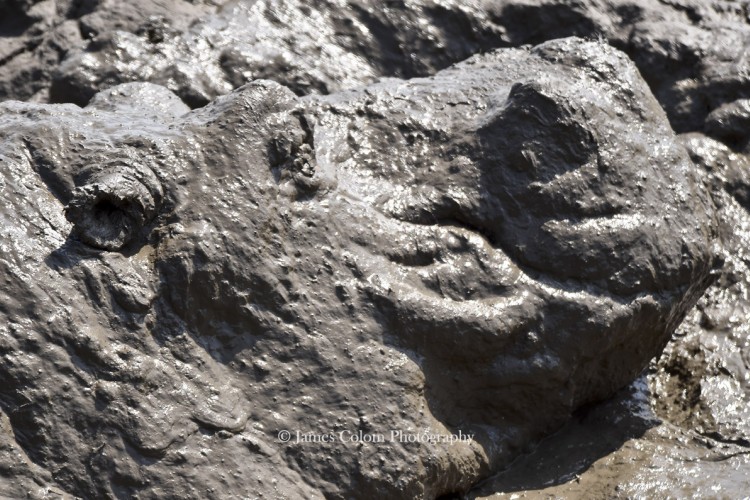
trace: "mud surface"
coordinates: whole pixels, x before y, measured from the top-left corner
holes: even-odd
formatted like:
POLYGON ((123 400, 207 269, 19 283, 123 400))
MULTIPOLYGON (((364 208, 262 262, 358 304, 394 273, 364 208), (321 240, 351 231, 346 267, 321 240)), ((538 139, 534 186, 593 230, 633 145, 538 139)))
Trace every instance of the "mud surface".
POLYGON ((141 32, 148 29, 149 23, 156 19, 169 18, 170 25, 177 29, 186 29, 194 19, 215 13, 222 0, 159 0, 132 2, 111 0, 1 0, 0 5, 0 100, 14 99, 47 102, 49 98, 49 87, 62 61, 93 43, 121 30, 125 32, 141 32))
POLYGON ((501 47, 520 46, 568 36, 599 38, 626 52, 634 60, 678 132, 702 130, 707 114, 738 99, 748 98, 750 66, 745 50, 750 40, 747 2, 742 0, 474 0, 466 3, 452 0, 421 0, 378 2, 367 0, 327 0, 313 5, 303 0, 236 0, 231 2, 143 1, 134 4, 99 0, 68 2, 10 0, 5 31, 14 38, 0 58, 1 97, 84 104, 98 91, 123 82, 146 81, 162 84, 176 92, 190 107, 197 107, 254 79, 273 79, 300 94, 333 92, 374 81, 385 76, 405 78, 426 76, 477 53, 501 47))
POLYGON ((567 425, 557 433, 538 444, 533 451, 520 458, 507 470, 485 481, 467 496, 478 499, 532 498, 742 498, 750 485, 750 480, 746 472, 750 466, 750 451, 745 444, 725 442, 708 436, 697 430, 675 424, 653 412, 653 407, 660 397, 648 389, 654 381, 643 377, 610 401, 578 411, 567 425))
POLYGON ((286 0, 216 2, 28 2, 0 0, 0 101, 0 114, 0 186, 1 196, 0 387, 0 494, 10 497, 155 498, 241 498, 250 493, 266 498, 434 498, 444 495, 590 496, 737 495, 747 490, 748 431, 747 248, 750 201, 748 162, 747 6, 740 1, 515 1, 305 2, 286 0), (610 401, 606 399, 641 375, 653 358, 649 372, 610 401))

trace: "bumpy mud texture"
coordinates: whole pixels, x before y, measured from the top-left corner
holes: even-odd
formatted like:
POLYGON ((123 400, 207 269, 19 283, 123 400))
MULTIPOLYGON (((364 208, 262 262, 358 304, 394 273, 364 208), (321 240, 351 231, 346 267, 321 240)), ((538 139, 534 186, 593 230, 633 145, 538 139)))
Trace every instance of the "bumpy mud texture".
POLYGON ((180 31, 167 18, 151 19, 135 32, 120 31, 95 38, 83 51, 70 52, 55 76, 51 91, 52 101, 84 104, 99 90, 117 83, 137 81, 148 81, 168 86, 192 107, 205 105, 208 101, 254 79, 267 78, 283 83, 299 95, 331 92, 371 82, 382 76, 407 77, 426 76, 481 51, 505 45, 501 30, 490 22, 479 6, 458 1, 378 2, 369 0, 344 2, 338 0, 314 2, 295 0, 232 1, 216 15, 195 24, 189 30, 180 31))
MULTIPOLYGON (((703 497, 718 498, 743 498, 750 489, 750 414, 750 347, 747 318, 750 313, 747 249, 750 245, 750 198, 750 164, 747 157, 702 134, 691 133, 681 137, 695 163, 703 169, 718 211, 722 234, 724 264, 717 279, 679 327, 673 340, 659 359, 653 362, 650 372, 617 399, 592 409, 582 411, 561 431, 505 471, 488 480, 474 491, 472 497, 500 499, 514 495, 526 498, 568 497, 623 498, 703 497)), ((723 121, 727 129, 735 129, 735 122, 723 121)))
POLYGON ((134 2, 111 0, 0 0, 0 100, 15 99, 47 102, 50 80, 63 59, 85 48, 90 40, 102 38, 116 31, 135 32, 147 30, 149 19, 168 17, 174 29, 184 29, 195 19, 215 12, 222 0, 149 0, 134 2))
POLYGON ((240 0, 228 3, 212 15, 199 3, 186 9, 186 0, 175 0, 166 6, 159 2, 139 1, 138 8, 93 1, 63 7, 49 0, 30 8, 19 0, 11 3, 17 11, 6 31, 27 30, 0 59, 0 77, 7 97, 26 98, 39 92, 38 99, 85 104, 97 91, 122 82, 149 81, 167 86, 194 108, 253 79, 268 78, 284 84, 298 94, 332 92, 373 81, 383 76, 410 77, 427 75, 476 53, 499 47, 519 46, 567 36, 599 37, 626 52, 635 61, 678 132, 701 130, 710 111, 750 96, 748 48, 750 33, 747 2, 738 0, 447 0, 420 0, 384 2, 372 0, 330 0, 311 3, 303 0, 240 0), (188 17, 202 15, 194 24, 185 29, 188 17))
POLYGON ((717 224, 710 195, 656 100, 627 56, 604 44, 567 38, 530 49, 510 49, 476 57, 427 79, 393 80, 330 96, 298 98, 288 89, 270 81, 252 83, 194 112, 166 88, 144 83, 122 85, 96 95, 87 107, 8 102, 0 108, 3 269, 0 398, 5 415, 3 487, 11 497, 57 490, 84 497, 231 498, 249 494, 288 498, 428 498, 464 491, 520 453, 532 441, 563 424, 575 407, 604 398, 631 381, 662 348, 709 282, 717 224), (474 439, 450 444, 392 439, 391 431, 423 435, 471 434, 474 439), (297 432, 334 436, 329 442, 297 442, 297 432), (356 443, 348 435, 384 435, 384 443, 356 443), (284 429, 293 432, 290 443, 278 439, 284 429))
MULTIPOLYGON (((1 302, 10 383, 3 393, 2 496, 74 493, 88 497, 126 494, 220 496, 249 491, 339 495, 427 495, 462 490, 564 418, 571 408, 623 384, 640 351, 612 366, 606 343, 590 336, 639 329, 637 298, 651 295, 677 313, 631 335, 658 345, 699 290, 709 259, 693 249, 684 255, 694 270, 633 262, 651 252, 678 255, 670 232, 645 238, 620 215, 669 212, 638 200, 652 176, 643 164, 662 165, 664 130, 638 130, 654 141, 629 152, 627 139, 608 155, 633 164, 608 171, 607 142, 586 135, 589 128, 627 138, 636 121, 618 108, 608 121, 589 118, 589 92, 534 64, 502 78, 485 69, 469 77, 466 65, 459 73, 447 72, 428 85, 385 83, 366 91, 287 103, 271 109, 275 132, 254 142, 238 132, 251 124, 215 121, 219 146, 180 118, 189 108, 155 86, 126 86, 97 96, 87 110, 6 105, 2 123, 5 202, 3 264, 10 270, 1 302), (230 410, 196 410, 236 397, 239 406, 256 407, 314 434, 351 430, 354 412, 366 434, 404 425, 435 432, 477 432, 473 451, 407 444, 404 450, 334 445, 281 446, 270 426, 247 409, 243 431, 209 422, 230 410), (282 199, 331 211, 330 197, 353 192, 356 207, 310 220, 314 237, 286 231, 274 236, 288 248, 276 252, 227 236, 256 226, 246 207, 225 213, 224 208, 250 203, 272 230, 302 224, 265 192, 233 200, 250 173, 214 175, 200 187, 178 168, 246 164, 258 143, 282 199), (200 215, 216 233, 184 240, 182 253, 169 254, 164 238, 186 233, 186 212, 200 209, 239 221, 218 223, 215 215, 200 215), (256 455, 263 448, 272 458, 253 466, 230 446, 234 431, 256 455), (623 327, 589 303, 602 294, 622 306, 607 315, 634 319, 623 327), (370 388, 400 363, 408 368, 388 379, 405 389, 370 388), (360 343, 402 361, 362 360, 360 343), (581 223, 593 216, 609 227, 601 234, 581 223), (337 345, 327 352, 319 340, 296 340, 312 332, 337 345), (302 404, 279 402, 297 384, 302 404), (660 295, 675 283, 689 283, 694 289, 660 295), (327 252, 298 263, 315 243, 327 252), (597 156, 597 176, 584 167, 593 150, 597 156), (545 400, 529 418, 523 415, 546 390, 545 400), (622 168, 643 179, 622 185, 622 168), (320 243, 320 228, 333 231, 332 244, 320 243), (318 415, 314 425, 286 409, 318 415), (309 278, 315 265, 334 278, 309 278), (283 362, 301 373, 272 370, 283 362), (300 292, 271 295, 278 286, 300 292), (262 343, 264 333, 285 348, 262 343), (419 98, 431 84, 436 97, 419 98), (271 223, 270 205, 283 223, 271 223), (253 348, 274 354, 256 359, 253 348)), ((505 491, 529 496, 740 495, 747 491, 748 407, 747 302, 748 150, 748 7, 745 1, 532 0, 368 2, 235 1, 120 2, 0 0, 0 99, 88 103, 98 91, 131 80, 164 84, 194 109, 258 77, 277 80, 298 95, 334 92, 387 77, 424 77, 478 52, 575 35, 606 41, 630 55, 678 132, 692 132, 681 137, 718 210, 724 265, 719 277, 692 311, 649 376, 635 387, 637 406, 616 401, 581 413, 563 431, 474 493, 505 491)), ((688 196, 682 203, 705 228, 703 255, 712 237, 706 207, 688 196)), ((606 76, 602 66, 570 57, 562 63, 606 76)), ((631 104, 653 107, 615 85, 608 91, 631 104)), ((234 112, 230 100, 198 115, 234 112)))

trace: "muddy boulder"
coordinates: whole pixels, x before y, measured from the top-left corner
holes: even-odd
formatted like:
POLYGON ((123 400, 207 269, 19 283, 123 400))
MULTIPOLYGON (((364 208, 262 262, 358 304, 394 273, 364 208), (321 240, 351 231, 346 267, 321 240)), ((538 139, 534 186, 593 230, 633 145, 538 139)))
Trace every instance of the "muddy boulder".
POLYGON ((203 106, 211 100, 253 80, 268 79, 282 83, 299 95, 333 92, 373 82, 383 76, 407 78, 429 75, 476 53, 505 45, 502 32, 488 20, 482 8, 472 3, 446 1, 391 2, 385 9, 381 3, 367 0, 308 2, 301 0, 242 0, 228 3, 214 15, 207 16, 183 31, 168 16, 150 21, 138 29, 103 33, 81 50, 71 52, 57 70, 49 93, 54 102, 73 102, 83 105, 98 91, 118 83, 148 81, 169 87, 192 107, 203 106))
POLYGON ((202 106, 214 98, 256 79, 270 79, 290 87, 296 94, 329 93, 370 83, 384 77, 425 77, 475 54, 502 47, 516 47, 571 36, 603 40, 631 56, 678 132, 701 131, 710 112, 750 96, 746 51, 750 38, 746 5, 742 1, 706 0, 679 0, 660 2, 648 0, 478 0, 467 2, 448 0, 396 1, 383 8, 382 2, 363 0, 317 2, 314 6, 299 0, 239 0, 201 18, 188 28, 168 15, 151 19, 125 29, 100 30, 94 38, 54 61, 50 93, 52 102, 74 102, 84 106, 97 91, 125 82, 148 81, 169 87, 192 107, 202 106))

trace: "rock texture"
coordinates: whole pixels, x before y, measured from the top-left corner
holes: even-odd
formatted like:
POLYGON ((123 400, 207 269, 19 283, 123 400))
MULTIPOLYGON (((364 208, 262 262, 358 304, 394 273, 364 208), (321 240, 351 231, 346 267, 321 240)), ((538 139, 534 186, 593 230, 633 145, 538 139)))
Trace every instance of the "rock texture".
POLYGON ((146 83, 123 84, 97 94, 86 107, 9 102, 0 106, 0 151, 3 230, 0 342, 2 381, 0 401, 13 437, 2 443, 9 457, 25 457, 2 475, 9 492, 59 491, 86 498, 238 498, 247 495, 290 498, 429 498, 465 491, 518 454, 532 441, 563 424, 575 407, 605 398, 634 378, 663 345, 709 283, 717 234, 713 202, 657 101, 626 55, 606 45, 573 38, 478 56, 429 78, 384 81, 358 90, 301 98, 276 82, 256 81, 193 111, 167 89, 146 83), (392 440, 392 430, 424 436, 472 435, 454 443, 392 440), (384 435, 384 443, 357 442, 351 435, 384 435), (333 435, 333 440, 305 440, 304 435, 333 435))

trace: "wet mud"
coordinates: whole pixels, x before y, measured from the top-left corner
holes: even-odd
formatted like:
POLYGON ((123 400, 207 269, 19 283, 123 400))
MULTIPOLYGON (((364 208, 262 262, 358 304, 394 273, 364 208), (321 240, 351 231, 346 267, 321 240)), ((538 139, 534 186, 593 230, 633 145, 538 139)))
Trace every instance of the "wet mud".
POLYGON ((13 498, 395 498, 740 496, 748 489, 748 297, 750 86, 745 49, 750 42, 747 4, 738 1, 512 0, 459 2, 432 0, 402 2, 265 0, 141 2, 0 0, 0 270, 0 427, 0 494, 13 498))

